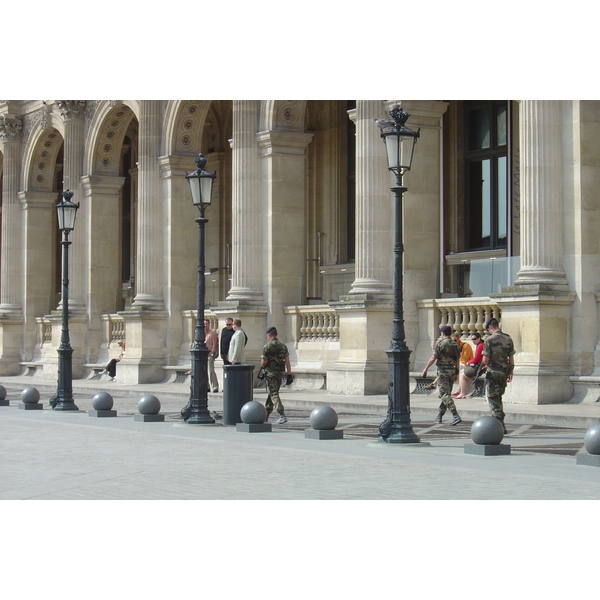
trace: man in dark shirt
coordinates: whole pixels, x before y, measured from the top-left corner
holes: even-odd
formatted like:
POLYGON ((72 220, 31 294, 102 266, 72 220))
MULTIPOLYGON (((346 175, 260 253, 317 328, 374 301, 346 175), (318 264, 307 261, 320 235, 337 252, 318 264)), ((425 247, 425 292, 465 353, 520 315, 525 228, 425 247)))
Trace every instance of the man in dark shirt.
POLYGON ((224 364, 229 365, 232 363, 228 359, 228 354, 230 342, 232 337, 234 333, 233 326, 233 320, 231 317, 227 317, 225 323, 226 327, 222 330, 220 338, 220 353, 223 360, 224 364))

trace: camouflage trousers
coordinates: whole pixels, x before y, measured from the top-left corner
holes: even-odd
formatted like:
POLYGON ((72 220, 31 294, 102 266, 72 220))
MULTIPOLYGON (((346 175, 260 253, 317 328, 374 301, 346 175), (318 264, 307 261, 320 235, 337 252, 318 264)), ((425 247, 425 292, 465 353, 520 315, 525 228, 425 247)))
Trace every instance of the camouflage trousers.
POLYGON ((503 421, 505 416, 503 409, 502 397, 505 391, 507 383, 506 376, 489 372, 486 378, 486 393, 490 410, 492 416, 497 418, 503 421))
POLYGON ((279 414, 284 414, 284 408, 279 395, 279 389, 280 389, 283 377, 283 372, 279 373, 267 372, 265 376, 266 383, 266 387, 268 394, 265 405, 268 415, 270 415, 274 408, 279 414))
POLYGON ((455 404, 451 394, 453 383, 455 379, 455 374, 449 375, 438 371, 438 386, 439 396, 441 399, 441 403, 439 407, 439 412, 443 415, 448 409, 453 414, 457 412, 455 404))

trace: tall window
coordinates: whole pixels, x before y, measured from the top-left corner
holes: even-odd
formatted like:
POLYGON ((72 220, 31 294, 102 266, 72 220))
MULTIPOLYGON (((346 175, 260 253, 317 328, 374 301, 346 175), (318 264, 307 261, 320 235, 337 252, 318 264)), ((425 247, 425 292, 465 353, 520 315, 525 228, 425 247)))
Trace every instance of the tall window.
POLYGON ((466 227, 465 236, 466 250, 481 250, 507 248, 508 208, 508 188, 507 184, 508 168, 507 101, 470 101, 464 103, 465 143, 465 171, 466 182, 465 189, 466 227))

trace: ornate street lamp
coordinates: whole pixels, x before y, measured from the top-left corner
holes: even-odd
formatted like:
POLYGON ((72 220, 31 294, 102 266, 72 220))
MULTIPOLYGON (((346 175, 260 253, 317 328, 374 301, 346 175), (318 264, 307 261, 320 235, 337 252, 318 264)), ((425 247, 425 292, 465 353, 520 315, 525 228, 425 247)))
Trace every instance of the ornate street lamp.
POLYGON ((376 120, 386 147, 388 163, 388 169, 396 175, 396 186, 390 189, 395 195, 396 200, 395 215, 395 240, 394 303, 393 332, 391 346, 387 351, 389 370, 388 395, 388 410, 386 419, 379 425, 380 441, 388 443, 416 443, 421 442, 413 430, 410 420, 409 362, 411 351, 406 346, 403 309, 403 265, 402 198, 407 189, 402 184, 402 175, 410 169, 415 145, 420 133, 407 128, 405 124, 409 116, 397 103, 390 111, 393 121, 382 121, 376 120))
POLYGON ((193 204, 199 209, 199 217, 195 220, 199 227, 199 249, 197 289, 197 306, 195 336, 193 346, 191 350, 191 377, 190 398, 187 405, 181 410, 181 415, 184 421, 189 424, 211 424, 215 422, 208 410, 208 349, 205 343, 204 324, 205 280, 205 225, 208 221, 204 217, 204 211, 211 202, 213 184, 216 174, 203 170, 208 160, 200 154, 195 160, 198 169, 191 174, 185 173, 190 186, 193 204))
POLYGON ((62 201, 55 203, 57 211, 59 229, 62 231, 62 292, 61 301, 62 309, 61 342, 57 351, 58 355, 58 387, 56 395, 49 401, 54 410, 64 411, 79 410, 73 401, 72 388, 72 351, 69 338, 68 311, 69 294, 68 296, 69 280, 68 247, 71 243, 68 238, 70 233, 74 228, 76 214, 80 204, 72 203, 73 192, 67 190, 62 193, 62 201))

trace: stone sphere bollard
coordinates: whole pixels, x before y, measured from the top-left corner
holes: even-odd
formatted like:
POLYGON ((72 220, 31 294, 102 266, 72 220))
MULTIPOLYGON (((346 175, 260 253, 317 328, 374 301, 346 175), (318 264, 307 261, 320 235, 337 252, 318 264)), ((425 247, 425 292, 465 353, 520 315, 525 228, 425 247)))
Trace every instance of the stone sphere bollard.
POLYGON ((143 415, 154 415, 160 412, 161 405, 159 399, 153 395, 149 394, 140 399, 137 404, 138 412, 143 415))
POLYGON ((477 371, 474 367, 470 366, 466 366, 463 372, 466 378, 472 379, 476 375, 477 371))
POLYGON ((504 436, 502 424, 499 420, 491 416, 484 416, 477 419, 473 424, 471 428, 471 438, 475 444, 490 445, 500 444, 504 436))
POLYGON ((329 406, 323 405, 315 408, 311 413, 309 418, 311 426, 314 430, 334 430, 338 422, 338 417, 336 411, 329 406))
POLYGON ((5 388, 3 387, 5 386, 0 385, 0 400, 5 400, 6 398, 7 393, 5 388))
POLYGON ((600 424, 595 424, 588 429, 584 437, 584 445, 585 449, 589 454, 596 455, 600 455, 600 424))
POLYGON ((252 400, 243 405, 240 411, 240 416, 244 424, 263 424, 267 418, 267 414, 265 406, 256 401, 252 400))
POLYGON ((27 387, 22 390, 21 395, 21 401, 25 404, 37 404, 40 399, 40 394, 38 390, 33 387, 27 387))
POLYGON ((92 406, 94 410, 100 411, 107 410, 111 410, 113 406, 114 402, 112 396, 105 392, 99 392, 93 396, 92 401, 92 406))

